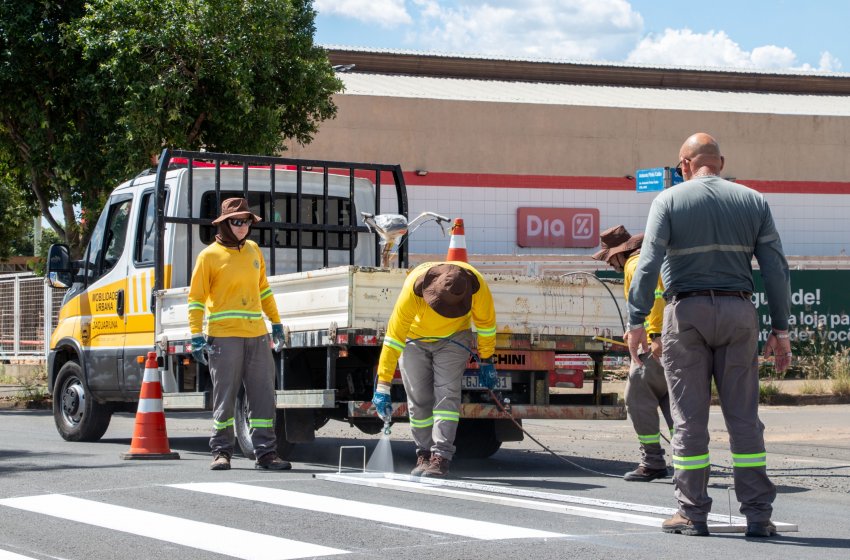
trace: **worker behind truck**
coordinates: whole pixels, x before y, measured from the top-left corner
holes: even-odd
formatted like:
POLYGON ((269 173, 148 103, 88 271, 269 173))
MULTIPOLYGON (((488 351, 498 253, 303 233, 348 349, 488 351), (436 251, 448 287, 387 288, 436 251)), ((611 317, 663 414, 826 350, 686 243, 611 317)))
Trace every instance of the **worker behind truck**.
POLYGON ((465 262, 424 263, 413 269, 407 278, 390 317, 378 366, 378 379, 372 401, 379 416, 386 422, 391 418, 392 408, 390 393, 391 382, 398 363, 407 396, 411 430, 416 449, 417 461, 411 475, 428 477, 446 477, 455 451, 454 443, 459 420, 462 377, 469 359, 474 340, 470 319, 476 326, 479 357, 479 384, 491 390, 496 384, 496 370, 492 363, 496 334, 496 317, 493 299, 486 282, 477 270, 465 262))
POLYGON ((192 337, 192 354, 197 362, 208 364, 213 385, 213 418, 214 428, 210 443, 213 459, 210 470, 229 470, 234 446, 234 407, 238 391, 244 385, 248 409, 250 432, 256 459, 255 468, 265 470, 288 470, 292 465, 278 457, 274 425, 275 410, 274 365, 263 313, 272 321, 272 338, 276 346, 282 345, 283 331, 277 307, 266 277, 264 258, 257 244, 247 239, 253 223, 260 221, 260 217, 250 212, 247 200, 243 198, 229 198, 222 202, 220 216, 212 222, 219 229, 214 241, 199 254, 192 275, 188 298, 189 320, 192 337), (202 330, 205 311, 207 315, 206 337, 202 330))
MULTIPOLYGON (((626 408, 638 438, 641 454, 641 461, 637 468, 623 475, 626 481, 648 482, 657 479, 670 477, 660 442, 659 419, 658 411, 659 406, 671 435, 673 429, 668 390, 663 367, 660 362, 662 351, 661 337, 664 307, 663 286, 659 277, 655 293, 655 302, 645 322, 651 352, 644 355, 642 365, 632 360, 625 392, 626 408)), ((638 262, 644 234, 631 235, 622 224, 603 231, 600 237, 602 249, 593 255, 594 259, 605 261, 617 271, 624 274, 624 288, 627 301, 633 275, 638 262)))

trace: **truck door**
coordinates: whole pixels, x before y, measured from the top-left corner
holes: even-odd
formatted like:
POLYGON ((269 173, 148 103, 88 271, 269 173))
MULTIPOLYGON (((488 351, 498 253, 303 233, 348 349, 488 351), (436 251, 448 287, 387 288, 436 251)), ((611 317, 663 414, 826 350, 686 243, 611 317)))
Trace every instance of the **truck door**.
POLYGON ((155 220, 155 192, 152 188, 141 193, 137 207, 137 224, 134 232, 135 238, 127 244, 132 253, 128 259, 127 292, 125 307, 125 322, 126 328, 124 350, 122 389, 129 398, 139 396, 144 370, 144 363, 139 363, 138 356, 143 357, 154 348, 154 316, 151 309, 154 282, 155 220))
POLYGON ((81 295, 81 340, 84 350, 88 385, 91 390, 103 397, 120 395, 119 376, 123 368, 123 359, 125 331, 128 252, 125 248, 133 195, 129 193, 110 197, 93 231, 85 259, 83 272, 86 289, 81 295))

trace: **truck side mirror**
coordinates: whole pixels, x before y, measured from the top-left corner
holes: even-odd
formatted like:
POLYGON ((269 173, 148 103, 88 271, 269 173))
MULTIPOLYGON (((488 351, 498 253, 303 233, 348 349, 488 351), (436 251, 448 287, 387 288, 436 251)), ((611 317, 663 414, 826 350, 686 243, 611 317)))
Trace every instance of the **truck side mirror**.
POLYGON ((63 244, 54 244, 49 247, 47 262, 47 283, 53 288, 69 288, 73 282, 73 276, 72 263, 70 257, 70 252, 68 246, 63 244))

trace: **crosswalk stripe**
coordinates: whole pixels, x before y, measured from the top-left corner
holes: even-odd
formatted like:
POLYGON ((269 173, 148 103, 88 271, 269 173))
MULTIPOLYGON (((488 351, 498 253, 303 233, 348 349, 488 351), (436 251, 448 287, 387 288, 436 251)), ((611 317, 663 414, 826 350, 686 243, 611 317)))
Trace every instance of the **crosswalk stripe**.
POLYGON ((247 560, 286 560, 309 557, 344 554, 348 551, 201 522, 150 512, 57 494, 43 495, 0 500, 1 505, 164 541, 247 560))
POLYGON ((34 560, 33 558, 21 555, 8 551, 0 549, 0 560, 34 560))
POLYGON ((436 514, 395 507, 271 488, 233 483, 191 483, 170 485, 176 488, 243 499, 301 509, 344 516, 371 520, 394 525, 485 540, 528 538, 546 538, 569 537, 570 535, 495 523, 473 520, 440 514, 436 514))

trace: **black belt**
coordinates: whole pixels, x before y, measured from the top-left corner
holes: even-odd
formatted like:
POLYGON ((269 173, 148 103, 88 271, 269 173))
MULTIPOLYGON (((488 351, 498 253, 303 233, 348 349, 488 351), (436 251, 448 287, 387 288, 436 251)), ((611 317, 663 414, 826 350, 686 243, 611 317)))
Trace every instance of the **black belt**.
POLYGON ((665 298, 666 302, 669 303, 683 299, 700 296, 715 297, 737 297, 749 300, 752 294, 750 292, 742 291, 703 290, 698 290, 696 291, 682 292, 670 295, 665 298))

